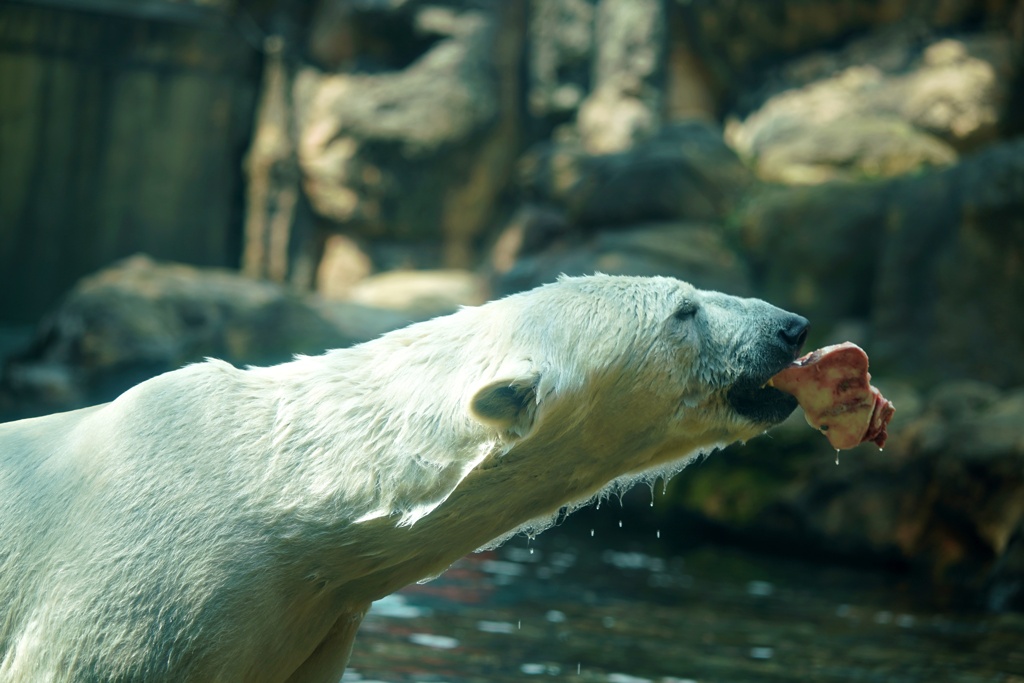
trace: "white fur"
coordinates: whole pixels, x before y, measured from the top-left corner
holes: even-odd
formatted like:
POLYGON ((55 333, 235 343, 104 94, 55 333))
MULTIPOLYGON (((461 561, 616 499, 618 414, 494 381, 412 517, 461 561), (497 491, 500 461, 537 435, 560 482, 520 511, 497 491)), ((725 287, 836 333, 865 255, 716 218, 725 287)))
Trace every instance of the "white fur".
POLYGON ((673 279, 596 277, 571 279, 387 334, 374 342, 272 367, 240 370, 214 359, 145 381, 109 404, 0 426, 0 681, 338 681, 356 629, 369 603, 413 581, 438 574, 461 555, 525 528, 536 530, 560 510, 580 505, 611 484, 677 470, 693 455, 765 430, 730 411, 722 395, 750 361, 752 338, 765 334, 766 303, 701 292, 673 279), (701 303, 701 313, 688 321, 672 317, 684 299, 701 303))

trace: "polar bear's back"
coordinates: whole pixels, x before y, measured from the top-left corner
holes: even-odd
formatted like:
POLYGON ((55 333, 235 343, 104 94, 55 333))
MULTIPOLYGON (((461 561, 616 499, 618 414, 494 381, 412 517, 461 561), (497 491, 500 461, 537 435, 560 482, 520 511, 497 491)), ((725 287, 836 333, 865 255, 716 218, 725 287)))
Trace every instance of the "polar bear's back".
MULTIPOLYGON (((222 397, 238 394, 242 372, 221 363, 202 363, 150 380, 103 406, 0 425, 0 591, 0 680, 78 680, 96 671, 118 672, 131 679, 189 650, 192 638, 217 638, 198 624, 219 624, 227 631, 234 626, 216 618, 217 612, 250 618, 249 610, 228 604, 252 585, 260 564, 250 559, 266 552, 262 520, 253 518, 245 506, 234 504, 246 482, 233 477, 246 453, 242 448, 230 457, 211 459, 211 453, 230 453, 229 443, 244 424, 260 420, 260 401, 253 402, 253 416, 239 406, 228 410, 222 397), (206 427, 211 420, 219 425, 215 431, 206 427)), ((181 666, 178 671, 198 670, 202 661, 181 666)))
POLYGON ((84 420, 104 410, 104 405, 69 412, 0 425, 0 538, 4 539, 0 554, 0 601, 16 580, 26 578, 23 565, 18 572, 8 569, 13 564, 24 565, 52 550, 55 540, 43 547, 39 539, 56 538, 67 525, 60 520, 68 520, 78 494, 80 479, 69 470, 71 443, 77 430, 84 420))

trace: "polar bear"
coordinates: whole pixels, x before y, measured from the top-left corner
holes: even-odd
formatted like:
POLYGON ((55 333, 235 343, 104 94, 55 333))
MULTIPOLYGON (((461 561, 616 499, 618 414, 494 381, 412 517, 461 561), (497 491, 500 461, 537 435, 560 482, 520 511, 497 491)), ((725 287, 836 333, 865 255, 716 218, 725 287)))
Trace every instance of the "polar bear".
POLYGON ((371 602, 413 581, 438 574, 461 556, 593 499, 606 487, 654 472, 671 473, 696 454, 755 436, 787 417, 796 406, 793 397, 763 385, 797 356, 806 335, 807 320, 763 302, 699 290, 674 278, 575 277, 386 334, 373 342, 271 367, 239 369, 212 359, 147 380, 105 405, 0 426, 0 681, 219 681, 288 682, 339 681, 358 626, 371 602))

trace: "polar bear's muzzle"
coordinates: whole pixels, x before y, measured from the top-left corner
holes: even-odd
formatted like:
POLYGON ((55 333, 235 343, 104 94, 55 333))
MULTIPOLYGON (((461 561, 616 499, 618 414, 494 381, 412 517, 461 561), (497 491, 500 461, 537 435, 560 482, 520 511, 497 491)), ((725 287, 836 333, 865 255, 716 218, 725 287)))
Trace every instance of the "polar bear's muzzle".
POLYGON ((755 342, 750 366, 740 378, 730 388, 727 393, 728 403, 737 414, 755 423, 770 426, 785 420, 798 405, 794 397, 766 385, 771 378, 799 357, 809 329, 809 321, 801 316, 780 310, 768 329, 775 332, 755 342))

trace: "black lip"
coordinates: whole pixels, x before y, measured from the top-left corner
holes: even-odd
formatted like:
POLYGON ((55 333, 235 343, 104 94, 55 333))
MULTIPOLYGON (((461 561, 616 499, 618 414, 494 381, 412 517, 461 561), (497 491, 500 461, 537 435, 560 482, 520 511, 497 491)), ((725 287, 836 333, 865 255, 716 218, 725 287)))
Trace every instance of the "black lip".
POLYGON ((800 355, 802 340, 801 345, 783 349, 771 349, 768 354, 773 357, 760 372, 742 377, 727 391, 727 399, 732 408, 740 415, 755 423, 770 426, 784 421, 799 406, 796 398, 792 395, 765 385, 773 376, 787 367, 800 355))
POLYGON ((727 393, 727 399, 732 408, 740 415, 758 424, 773 425, 784 421, 796 408, 798 404, 796 398, 789 394, 770 387, 762 386, 765 380, 760 382, 753 380, 742 380, 731 387, 727 393))

